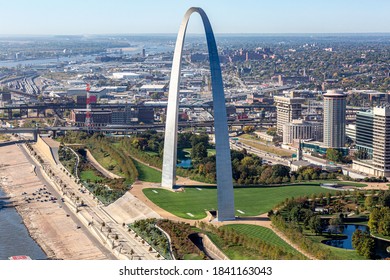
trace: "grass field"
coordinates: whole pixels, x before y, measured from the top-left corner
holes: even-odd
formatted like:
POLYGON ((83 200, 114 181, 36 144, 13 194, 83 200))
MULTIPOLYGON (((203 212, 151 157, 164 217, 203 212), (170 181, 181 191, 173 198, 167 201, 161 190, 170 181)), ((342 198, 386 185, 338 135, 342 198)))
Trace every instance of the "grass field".
POLYGON ((140 162, 133 159, 133 161, 137 169, 138 173, 139 174, 138 179, 142 181, 149 182, 157 183, 161 182, 161 178, 162 174, 161 172, 155 169, 145 165, 140 162))
POLYGON ((94 171, 92 170, 84 170, 86 171, 81 171, 80 175, 80 179, 83 181, 91 180, 89 181, 91 182, 95 182, 99 180, 103 180, 105 178, 96 175, 94 171))
POLYGON ((236 224, 234 225, 228 225, 223 227, 232 228, 238 232, 243 235, 260 239, 265 242, 272 245, 277 246, 284 249, 286 251, 294 254, 298 254, 301 255, 301 254, 278 236, 274 233, 271 229, 259 226, 253 225, 236 224))
MULTIPOLYGON (((183 152, 184 154, 185 152, 185 157, 189 157, 190 159, 191 155, 191 150, 193 149, 189 148, 186 148, 182 150, 183 152)), ((207 149, 207 152, 208 156, 212 156, 216 154, 216 150, 214 149, 207 149)), ((179 152, 178 153, 179 155, 179 152)))
MULTIPOLYGON (((168 190, 160 189, 144 189, 143 192, 149 199, 162 208, 175 215, 187 219, 201 219, 207 216, 205 211, 212 210, 217 208, 217 195, 215 187, 199 187, 199 189, 194 187, 186 187, 184 192, 172 192, 168 190)), ((293 185, 295 186, 272 187, 262 187, 252 188, 250 187, 234 188, 236 216, 253 216, 265 213, 272 209, 278 203, 283 201, 287 198, 309 195, 313 193, 324 193, 328 192, 335 193, 332 191, 323 189, 318 185, 293 185)))
POLYGON ((353 182, 342 182, 336 181, 337 184, 340 185, 352 186, 359 187, 367 187, 367 184, 363 183, 353 182))

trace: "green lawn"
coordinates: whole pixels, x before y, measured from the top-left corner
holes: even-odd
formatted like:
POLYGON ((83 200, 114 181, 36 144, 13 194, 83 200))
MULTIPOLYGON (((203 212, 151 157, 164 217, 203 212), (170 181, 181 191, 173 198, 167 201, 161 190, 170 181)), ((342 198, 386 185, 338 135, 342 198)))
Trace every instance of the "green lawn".
MULTIPOLYGON (((191 150, 193 149, 189 148, 186 148, 181 151, 184 153, 184 156, 190 158, 191 156, 191 150)), ((208 156, 212 156, 216 154, 216 150, 214 149, 207 149, 207 152, 208 156)))
POLYGON ((103 180, 105 178, 96 175, 94 171, 92 170, 84 170, 86 171, 81 171, 80 175, 80 179, 83 181, 87 181, 88 180, 92 182, 95 182, 99 180, 103 180))
MULTIPOLYGON (((184 192, 174 192, 167 190, 158 188, 154 189, 144 189, 143 192, 149 199, 162 208, 179 217, 190 219, 201 219, 207 216, 205 211, 212 210, 217 208, 217 196, 215 187, 199 187, 199 189, 194 187, 186 187, 184 192)), ((236 216, 253 216, 265 213, 272 209, 278 203, 283 201, 287 198, 309 195, 313 193, 326 193, 324 192, 336 193, 333 191, 324 189, 317 185, 293 185, 295 186, 272 187, 255 187, 257 188, 246 187, 234 188, 236 216)))
POLYGON ((363 183, 344 181, 345 182, 340 182, 336 181, 337 184, 340 185, 352 186, 359 187, 367 187, 367 184, 363 183))
MULTIPOLYGON (((237 224, 235 225, 228 225, 222 227, 233 228, 242 235, 248 236, 254 238, 259 239, 268 244, 278 247, 285 252, 291 253, 295 258, 292 259, 302 259, 306 258, 300 253, 280 238, 271 230, 260 226, 252 225, 237 224)), ((242 246, 238 245, 231 245, 226 246, 220 237, 213 233, 208 232, 207 234, 214 244, 226 254, 230 259, 235 260, 254 260, 263 259, 257 253, 242 246)))
POLYGON ((232 228, 238 232, 243 235, 260 239, 265 242, 272 245, 277 246, 284 249, 286 251, 295 254, 301 254, 278 236, 271 229, 260 226, 252 225, 239 224, 236 224, 232 225, 228 225, 223 227, 232 228))
POLYGON ((155 169, 145 165, 138 161, 134 159, 133 160, 135 166, 136 166, 138 173, 139 174, 138 179, 142 181, 149 182, 157 183, 161 182, 161 178, 162 174, 161 172, 155 169))
POLYGON ((207 149, 208 156, 212 156, 216 154, 216 150, 214 149, 207 149))

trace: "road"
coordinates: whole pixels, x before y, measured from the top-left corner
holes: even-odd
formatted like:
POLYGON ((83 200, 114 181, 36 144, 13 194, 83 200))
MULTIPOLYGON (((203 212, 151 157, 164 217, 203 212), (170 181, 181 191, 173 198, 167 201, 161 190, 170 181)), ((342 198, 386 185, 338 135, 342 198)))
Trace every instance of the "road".
POLYGON ((268 161, 268 163, 276 164, 280 164, 289 166, 290 165, 290 161, 286 159, 284 159, 274 154, 271 154, 242 143, 238 142, 232 142, 231 140, 230 145, 232 149, 241 150, 244 148, 250 153, 254 154, 260 157, 264 160, 268 161))

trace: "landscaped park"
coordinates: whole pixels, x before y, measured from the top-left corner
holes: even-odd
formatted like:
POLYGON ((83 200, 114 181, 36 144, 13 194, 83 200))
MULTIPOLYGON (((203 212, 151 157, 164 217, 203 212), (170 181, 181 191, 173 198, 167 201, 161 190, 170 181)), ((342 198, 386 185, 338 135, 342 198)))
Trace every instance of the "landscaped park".
MULTIPOLYGON (((159 188, 150 188, 142 190, 148 198, 160 207, 179 217, 187 219, 201 219, 206 217, 206 212, 217 209, 217 192, 216 187, 202 186, 196 186, 190 187, 186 186, 183 191, 172 192, 172 191, 159 188)), ((319 183, 307 184, 289 186, 267 187, 238 187, 234 188, 236 216, 257 216, 268 212, 281 202, 292 197, 303 197, 301 196, 316 194, 324 196, 328 190, 321 188, 319 183)), ((330 191, 330 193, 335 193, 335 191, 330 191)))
MULTIPOLYGON (((194 136, 187 134, 179 139, 179 153, 191 159, 189 168, 179 168, 177 174, 201 182, 193 186, 186 185, 173 190, 158 188, 153 184, 143 189, 143 193, 151 203, 170 213, 177 218, 163 224, 165 231, 173 234, 184 233, 173 238, 174 253, 178 259, 206 259, 211 257, 195 248, 184 246, 194 234, 203 233, 230 259, 356 259, 385 258, 386 254, 379 255, 375 248, 376 240, 371 240, 365 232, 369 225, 370 231, 383 238, 388 238, 390 231, 388 223, 387 201, 388 191, 364 191, 365 183, 339 181, 338 174, 326 173, 316 168, 305 168, 291 173, 288 167, 277 165, 271 166, 262 163, 261 159, 244 151, 232 151, 232 160, 236 217, 236 224, 221 225, 214 223, 211 214, 217 209, 217 191, 215 185, 215 153, 206 136, 194 136), (361 239, 368 240, 363 244, 352 240, 353 248, 344 247, 339 240, 353 239, 352 233, 346 233, 343 228, 353 224, 364 226, 361 239), (266 221, 269 217, 272 222, 272 228, 247 223, 247 221, 262 219, 266 221), (336 188, 325 188, 320 185, 329 182, 336 188), (182 222, 176 225, 175 221, 191 221, 192 226, 182 222), (187 252, 177 248, 187 248, 187 252), (377 216, 371 217, 372 211, 377 216)), ((81 159, 79 174, 80 180, 106 204, 112 203, 132 186, 135 181, 159 183, 161 179, 162 147, 162 135, 154 132, 147 132, 130 138, 114 139, 103 136, 69 135, 59 140, 64 144, 81 145, 76 150, 81 159), (120 179, 107 178, 90 164, 83 155, 87 148, 93 156, 104 168, 121 177, 120 179)), ((137 229, 135 224, 130 227, 146 240, 150 240, 150 229, 161 222, 148 220, 149 226, 142 225, 147 231, 137 229)), ((68 152, 64 164, 71 174, 74 160, 68 152)), ((161 255, 167 255, 166 250, 161 250, 161 255)))

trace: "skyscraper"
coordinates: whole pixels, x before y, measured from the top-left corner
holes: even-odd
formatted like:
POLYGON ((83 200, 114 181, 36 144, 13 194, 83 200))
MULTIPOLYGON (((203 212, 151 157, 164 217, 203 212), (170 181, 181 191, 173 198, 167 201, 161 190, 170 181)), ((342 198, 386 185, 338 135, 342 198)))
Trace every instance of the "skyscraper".
POLYGON ((365 153, 364 157, 353 162, 353 169, 355 169, 369 174, 375 176, 390 176, 390 105, 387 104, 382 106, 373 108, 373 110, 365 112, 360 112, 357 114, 356 133, 356 145, 358 149, 364 151, 365 153))
POLYGON ((274 101, 276 106, 277 112, 277 131, 280 135, 283 131, 283 125, 286 124, 290 123, 292 120, 301 118, 302 112, 302 104, 305 100, 302 98, 296 97, 278 96, 274 96, 274 101))
POLYGON ((373 140, 374 120, 374 116, 373 111, 361 111, 356 113, 356 141, 355 139, 357 149, 362 151, 364 155, 362 159, 372 159, 373 153, 373 140))
POLYGON ((329 90, 323 95, 324 99, 324 131, 323 135, 324 139, 324 146, 330 148, 339 148, 344 147, 345 143, 345 136, 346 114, 346 96, 342 90, 329 90))

